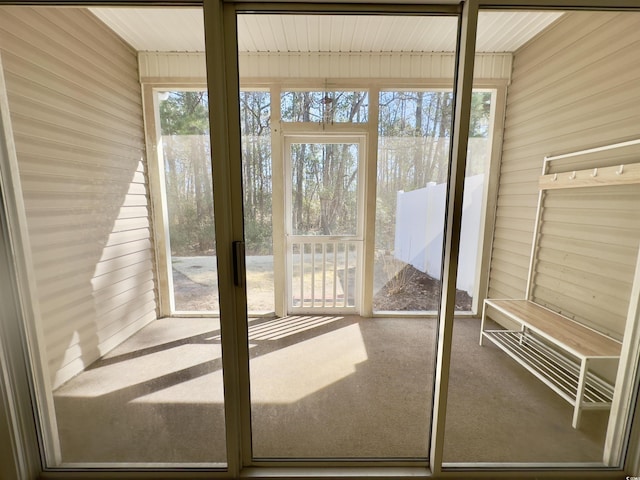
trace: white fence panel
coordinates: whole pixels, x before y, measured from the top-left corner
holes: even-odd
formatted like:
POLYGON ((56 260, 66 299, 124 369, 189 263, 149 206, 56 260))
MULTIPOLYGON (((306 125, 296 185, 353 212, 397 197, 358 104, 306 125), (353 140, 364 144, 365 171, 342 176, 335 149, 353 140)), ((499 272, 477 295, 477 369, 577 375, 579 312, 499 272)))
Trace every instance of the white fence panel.
MULTIPOLYGON (((446 184, 430 183, 424 188, 408 192, 399 191, 397 195, 395 240, 394 254, 396 258, 437 279, 441 280, 441 270, 446 188, 446 184)), ((466 177, 463 201, 463 211, 461 231, 461 240, 457 282, 457 288, 473 296, 475 283, 483 192, 484 174, 466 177)))

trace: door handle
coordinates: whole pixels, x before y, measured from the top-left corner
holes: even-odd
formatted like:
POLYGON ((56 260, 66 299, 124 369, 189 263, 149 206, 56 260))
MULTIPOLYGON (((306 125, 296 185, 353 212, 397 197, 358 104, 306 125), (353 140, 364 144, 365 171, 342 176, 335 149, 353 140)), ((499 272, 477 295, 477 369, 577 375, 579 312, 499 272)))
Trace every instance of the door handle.
POLYGON ((235 286, 242 287, 245 283, 246 268, 245 261, 245 245, 244 241, 233 241, 232 245, 233 255, 234 271, 233 273, 235 286))

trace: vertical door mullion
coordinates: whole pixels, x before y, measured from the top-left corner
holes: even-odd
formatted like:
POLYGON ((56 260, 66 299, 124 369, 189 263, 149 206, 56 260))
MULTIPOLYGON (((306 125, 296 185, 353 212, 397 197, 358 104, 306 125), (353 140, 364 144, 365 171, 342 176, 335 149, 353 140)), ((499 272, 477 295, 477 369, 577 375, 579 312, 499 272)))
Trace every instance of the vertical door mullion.
MULTIPOLYGON (((367 148, 370 144, 367 141, 367 135, 360 137, 358 141, 357 174, 358 179, 357 204, 357 215, 355 253, 355 269, 354 273, 356 281, 354 284, 354 306, 361 316, 367 315, 362 311, 363 305, 363 298, 364 286, 366 282, 365 275, 366 270, 363 264, 364 257, 362 253, 364 249, 367 214, 368 196, 371 190, 366 182, 369 180, 368 173, 372 169, 375 173, 377 168, 371 168, 368 164, 369 157, 367 148)), ((368 117, 369 130, 371 130, 371 118, 368 117)), ((373 203, 375 203, 375 188, 374 191, 374 198, 373 203)))
POLYGON ((288 171, 285 162, 291 150, 286 150, 286 159, 284 149, 291 148, 283 143, 284 138, 281 132, 281 107, 280 102, 281 88, 273 85, 270 89, 271 107, 271 150, 272 172, 272 233, 273 239, 275 312, 276 316, 284 316, 291 305, 286 287, 291 276, 289 262, 289 249, 293 248, 289 241, 288 235, 290 231, 287 226, 290 216, 286 202, 289 201, 285 195, 286 176, 288 171))
MULTIPOLYGON (((271 137, 276 141, 271 143, 281 145, 282 148, 272 152, 272 161, 274 166, 273 177, 273 187, 274 195, 273 200, 274 210, 273 229, 274 240, 278 239, 276 228, 281 232, 284 242, 274 241, 274 247, 282 242, 285 246, 281 260, 284 266, 286 274, 282 286, 282 293, 286 301, 286 310, 280 315, 289 314, 294 307, 293 303, 294 295, 292 286, 295 274, 294 269, 294 246, 299 244, 300 304, 302 306, 303 298, 304 250, 305 246, 301 239, 294 239, 293 235, 292 182, 292 141, 280 133, 275 137, 271 137), (277 205, 281 205, 279 209, 282 213, 281 220, 281 227, 278 226, 278 220, 275 214, 277 205), (275 171, 277 165, 279 170, 275 171)), ((278 88, 277 107, 280 113, 280 100, 281 90, 278 88)), ((274 265, 278 262, 274 249, 274 265)), ((271 104, 275 101, 272 95, 271 104)), ((278 123, 281 115, 277 115, 278 123)))
POLYGON ((443 275, 441 301, 439 318, 434 399, 430 451, 430 464, 433 474, 441 474, 443 453, 453 328, 455 309, 456 286, 461 225, 464 183, 470 116, 478 6, 478 0, 467 0, 464 4, 462 14, 459 21, 459 38, 457 49, 456 80, 454 94, 455 102, 449 176, 448 180, 443 257, 443 275))
POLYGON ((360 225, 369 227, 363 229, 360 237, 362 241, 362 277, 361 286, 362 292, 360 296, 362 301, 360 308, 362 316, 371 316, 373 312, 375 247, 375 233, 376 211, 378 141, 379 101, 379 88, 369 88, 369 95, 368 133, 366 142, 363 146, 365 150, 364 162, 366 166, 363 177, 364 201, 362 210, 363 218, 360 225))
POLYGON ((232 247, 233 241, 243 241, 241 140, 239 108, 239 87, 235 6, 230 3, 224 3, 220 0, 204 0, 205 35, 208 91, 213 100, 210 104, 210 122, 213 180, 214 210, 219 293, 223 373, 225 405, 226 444, 229 475, 237 478, 244 463, 251 457, 248 341, 245 285, 235 286, 232 247))

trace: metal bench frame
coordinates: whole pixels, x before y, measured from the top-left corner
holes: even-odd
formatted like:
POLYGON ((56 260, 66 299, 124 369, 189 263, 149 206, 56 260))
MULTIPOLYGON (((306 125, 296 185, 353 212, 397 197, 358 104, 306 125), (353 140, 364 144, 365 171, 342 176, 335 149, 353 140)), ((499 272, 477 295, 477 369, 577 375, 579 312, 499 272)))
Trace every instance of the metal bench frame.
POLYGON ((590 367, 597 363, 618 362, 620 357, 621 343, 610 338, 577 322, 528 300, 502 300, 488 299, 484 301, 481 327, 480 346, 487 338, 574 407, 572 427, 579 428, 582 411, 586 409, 610 409, 613 397, 614 386, 590 372, 590 367), (493 308, 520 325, 520 330, 486 329, 486 314, 488 308, 493 308), (541 322, 540 317, 548 321, 541 322))

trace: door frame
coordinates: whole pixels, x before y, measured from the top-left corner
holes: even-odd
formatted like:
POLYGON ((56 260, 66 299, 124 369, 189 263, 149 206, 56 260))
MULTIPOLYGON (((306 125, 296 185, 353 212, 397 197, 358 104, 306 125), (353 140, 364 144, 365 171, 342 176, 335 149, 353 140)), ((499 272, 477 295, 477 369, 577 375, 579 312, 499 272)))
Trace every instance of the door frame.
MULTIPOLYGON (((349 314, 359 314, 362 307, 362 296, 364 280, 363 276, 365 271, 363 267, 364 251, 364 241, 366 213, 365 191, 367 190, 365 183, 367 176, 367 137, 366 133, 327 133, 285 134, 281 137, 283 146, 281 159, 283 163, 284 179, 284 193, 283 197, 285 217, 284 242, 286 246, 285 261, 285 276, 286 314, 317 314, 326 313, 349 314), (293 307, 293 266, 292 251, 294 238, 307 237, 306 235, 293 235, 292 212, 292 180, 291 149, 292 145, 300 143, 315 144, 342 144, 346 143, 358 145, 357 197, 356 214, 357 222, 355 235, 342 235, 330 236, 326 238, 337 239, 347 242, 357 242, 354 302, 354 306, 330 307, 293 307)), ((308 235, 308 237, 315 238, 324 237, 321 235, 308 235)))
POLYGON ((16 470, 23 474, 31 470, 35 461, 43 458, 45 452, 58 464, 61 460, 61 449, 47 354, 44 338, 28 224, 13 128, 3 62, 0 54, 0 272, 0 291, 0 304, 0 319, 0 383, 6 382, 6 386, 0 388, 0 400, 7 398, 8 415, 6 419, 12 445, 17 453, 16 470), (33 425, 40 425, 40 458, 36 455, 35 448, 29 449, 26 443, 36 439, 36 432, 24 430, 33 425), (27 372, 27 361, 31 369, 28 378, 10 377, 17 371, 27 372), (3 284, 5 279, 15 282, 14 286, 3 284), (3 341, 10 338, 14 340, 3 345, 3 341), (18 334, 24 336, 24 342, 17 338, 18 334), (12 315, 2 319, 3 314, 12 315))
MULTIPOLYGON (((248 368, 246 340, 246 315, 240 307, 246 294, 242 286, 234 286, 232 264, 231 241, 242 237, 241 215, 232 215, 241 209, 241 204, 224 206, 217 203, 226 214, 223 218, 217 216, 221 231, 228 227, 227 233, 218 237, 225 250, 221 255, 219 276, 225 280, 224 293, 231 293, 221 304, 225 375, 225 390, 228 400, 226 411, 229 467, 225 472, 197 472, 185 475, 191 478, 231 477, 250 476, 343 476, 362 477, 376 475, 429 478, 429 468, 383 470, 385 464, 377 463, 373 470, 340 468, 343 464, 336 462, 316 464, 306 463, 307 469, 242 469, 248 465, 260 466, 251 460, 250 430, 244 420, 250 407, 246 401, 248 390, 248 368), (327 472, 326 466, 337 467, 327 472)), ((234 38, 235 4, 212 0, 205 3, 207 38, 209 84, 215 92, 237 94, 237 42, 234 38)), ((212 124, 215 139, 223 142, 214 144, 214 169, 221 180, 229 180, 228 185, 222 181, 215 194, 216 198, 237 198, 237 187, 241 182, 241 176, 235 161, 239 158, 239 136, 234 108, 229 108, 236 96, 223 95, 219 104, 211 108, 211 118, 218 116, 212 124), (220 132, 214 127, 223 127, 220 132)), ((446 289, 443 293, 442 322, 438 344, 436 392, 437 405, 434 409, 435 424, 431 434, 432 439, 431 474, 439 478, 464 475, 464 471, 443 471, 441 447, 443 440, 449 370, 453 311, 447 304, 447 293, 451 297, 454 290, 446 289)), ((473 38, 479 1, 471 0, 464 3, 461 52, 458 56, 460 85, 470 84, 473 73, 473 38)), ((552 467, 527 473, 522 476, 553 477, 560 473, 577 477, 619 478, 621 473, 620 469, 581 468, 577 472, 552 467)), ((449 216, 447 221, 446 264, 447 275, 455 277, 457 242, 461 226, 449 216)), ((123 474, 117 471, 85 472, 45 472, 43 478, 116 478, 123 474)), ((637 438, 627 436, 630 454, 620 465, 628 473, 637 474, 640 463, 640 450, 637 438)), ((495 471, 496 466, 488 465, 491 470, 478 472, 470 465, 466 467, 467 476, 509 478, 526 466, 513 466, 505 471, 495 471)), ((622 0, 605 4, 600 0, 583 0, 569 3, 576 6, 588 5, 593 8, 638 7, 630 1, 622 0)), ((454 169, 464 164, 463 148, 466 142, 464 136, 456 135, 453 148, 454 169)), ((182 474, 175 472, 127 472, 131 478, 174 478, 182 474)), ((455 171, 448 206, 453 210, 456 203, 461 201, 461 189, 454 179, 461 174, 455 171)), ((491 5, 511 6, 515 4, 551 6, 552 2, 541 0, 530 0, 526 2, 499 0, 491 5)), ((468 124, 469 112, 456 109, 456 131, 468 124)), ((31 413, 27 407, 23 412, 10 415, 32 431, 29 417, 31 413)), ((36 458, 30 461, 29 479, 46 470, 36 458)), ((19 393, 28 398, 30 380, 18 386, 19 393)), ((363 11, 380 11, 385 5, 375 6, 362 6, 363 11)), ((296 462, 273 462, 268 466, 293 466, 296 462)), ((5 352, 12 361, 20 357, 20 353, 5 352)), ((36 441, 23 438, 36 451, 39 447, 36 441)), ((459 92, 468 103, 470 92, 459 92)), ((636 414, 633 424, 636 431, 640 421, 636 414)), ((1 405, 0 413, 7 413, 6 405, 1 405)), ((256 8, 256 4, 247 3, 248 8, 256 8)), ((265 4, 264 8, 273 8, 272 4, 265 4)), ((393 11, 393 6, 386 5, 388 10, 393 11)), ((10 372, 14 379, 19 374, 10 372)), ((285 8, 292 9, 295 5, 291 4, 285 8)), ((3 246, 9 246, 5 239, 3 246)))

